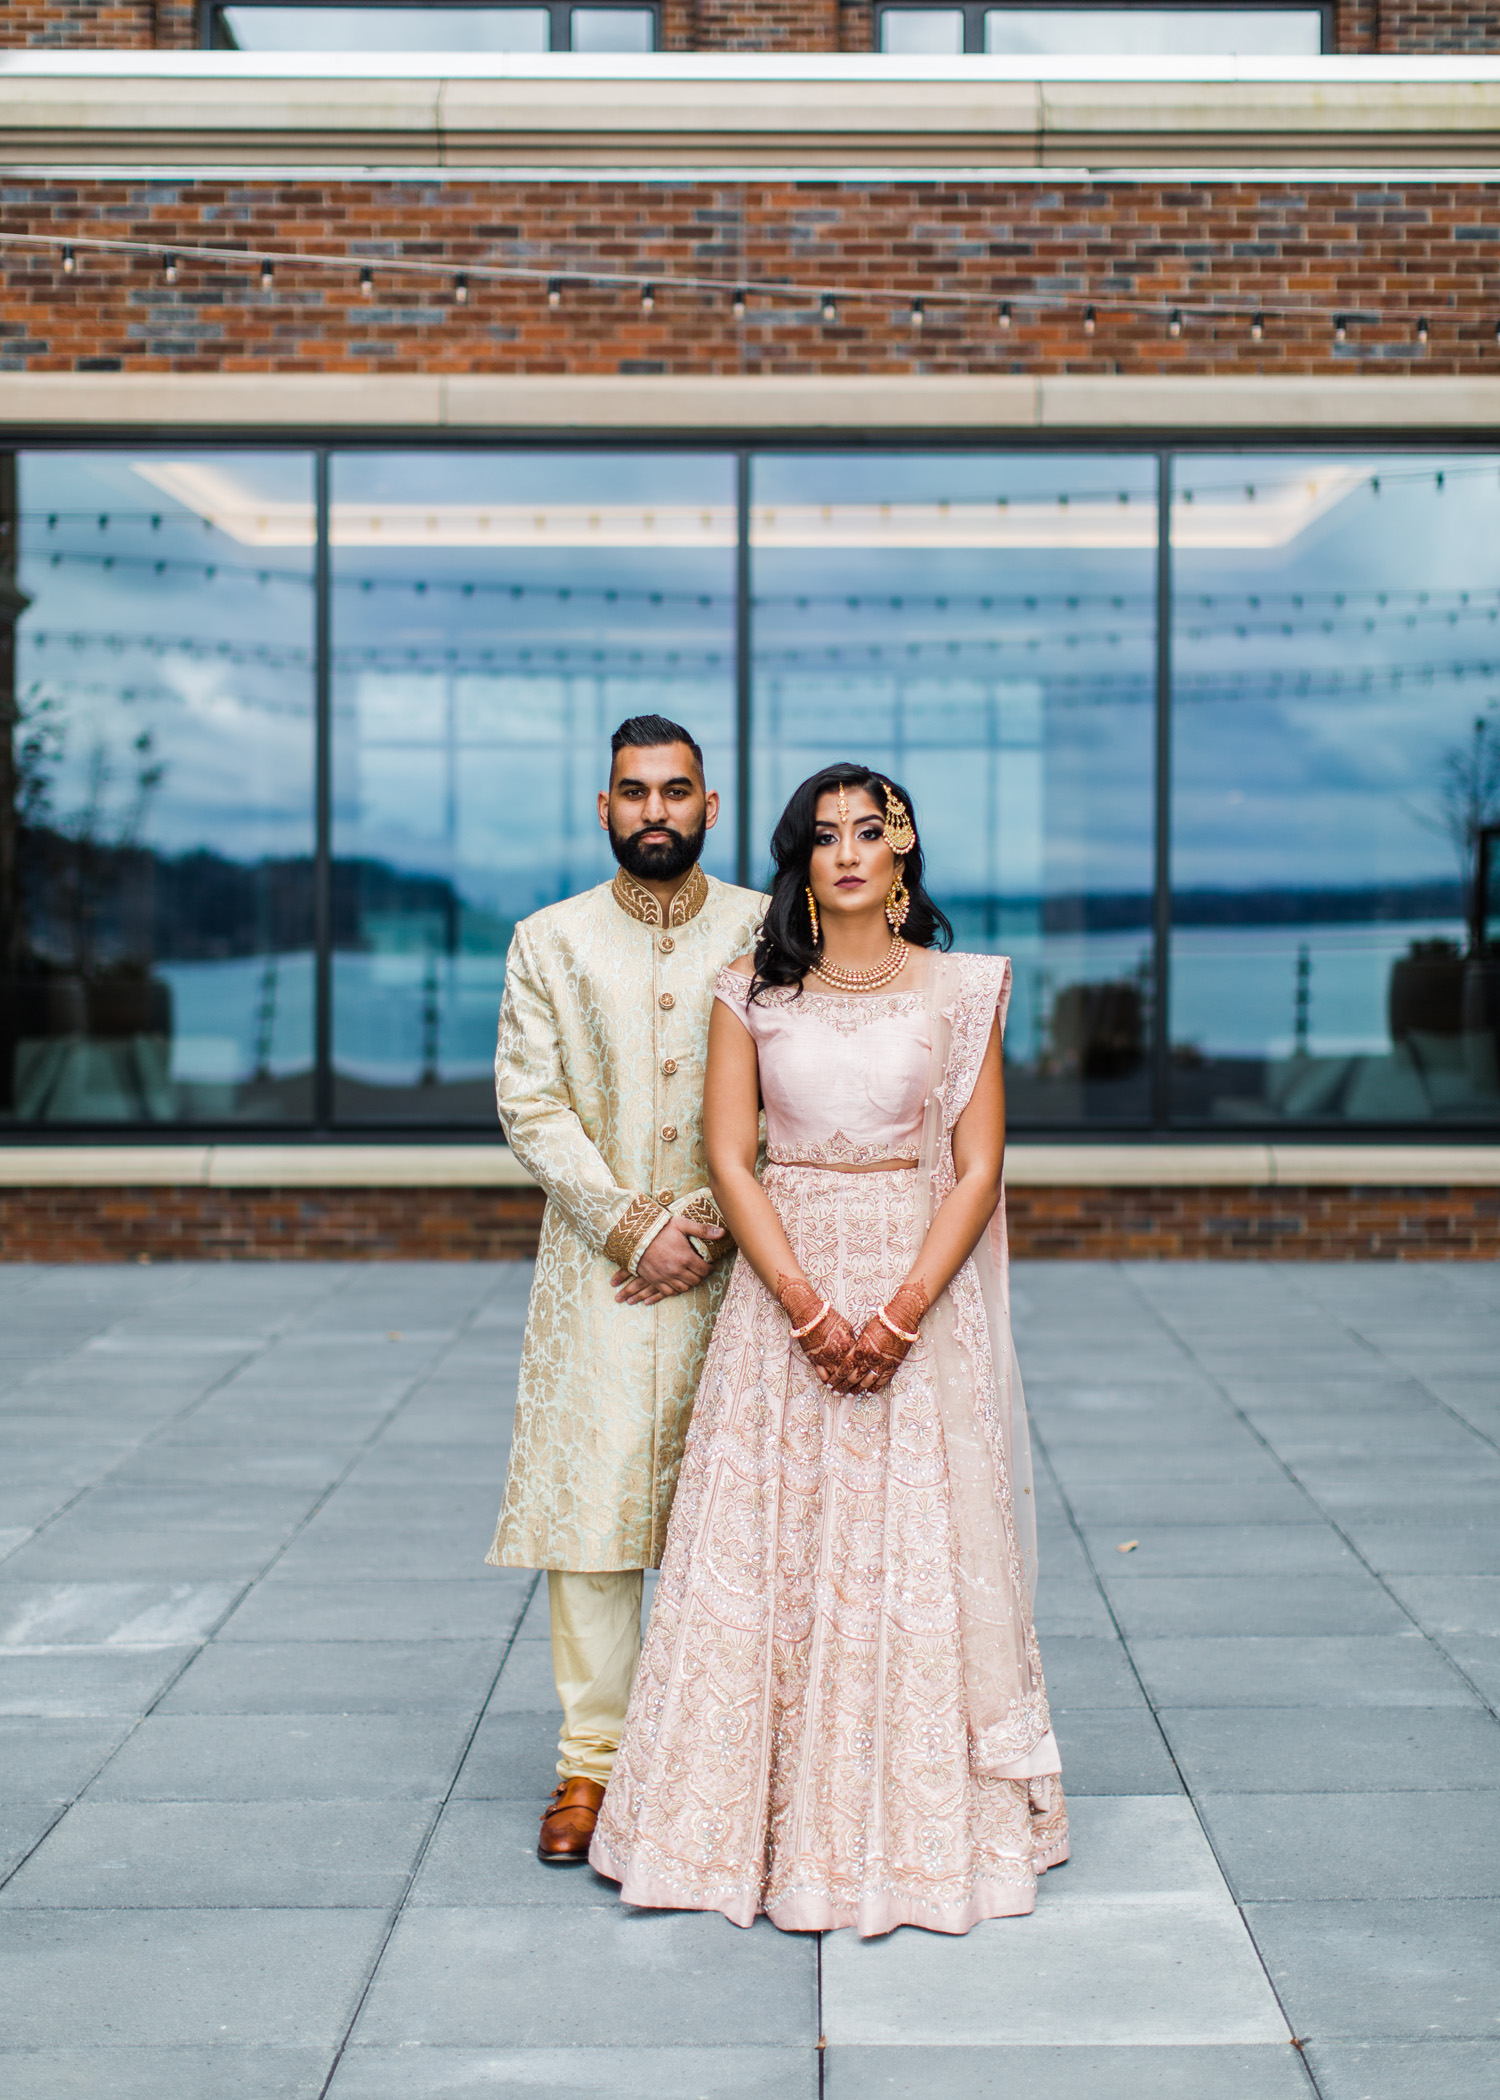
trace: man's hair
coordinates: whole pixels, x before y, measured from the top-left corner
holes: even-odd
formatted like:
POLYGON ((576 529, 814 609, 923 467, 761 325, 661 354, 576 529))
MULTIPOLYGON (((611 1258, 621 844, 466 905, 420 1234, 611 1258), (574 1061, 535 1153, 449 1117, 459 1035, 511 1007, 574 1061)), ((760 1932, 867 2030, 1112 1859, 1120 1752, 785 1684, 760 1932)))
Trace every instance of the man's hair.
POLYGON ((625 719, 611 737, 611 774, 614 760, 624 748, 655 748, 681 743, 691 750, 701 776, 706 775, 701 747, 685 727, 659 714, 647 714, 625 719))

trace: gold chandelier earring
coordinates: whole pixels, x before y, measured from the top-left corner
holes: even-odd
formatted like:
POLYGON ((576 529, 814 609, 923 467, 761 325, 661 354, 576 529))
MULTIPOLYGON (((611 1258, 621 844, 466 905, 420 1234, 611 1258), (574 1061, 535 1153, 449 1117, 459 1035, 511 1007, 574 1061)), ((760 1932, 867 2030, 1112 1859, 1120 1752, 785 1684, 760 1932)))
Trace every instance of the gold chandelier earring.
POLYGON ((885 900, 884 911, 893 936, 899 935, 908 915, 910 904, 910 894, 904 882, 902 870, 899 866, 885 900))
POLYGON ((821 946, 821 935, 818 911, 813 891, 809 885, 805 890, 811 926, 813 944, 816 949, 821 946))

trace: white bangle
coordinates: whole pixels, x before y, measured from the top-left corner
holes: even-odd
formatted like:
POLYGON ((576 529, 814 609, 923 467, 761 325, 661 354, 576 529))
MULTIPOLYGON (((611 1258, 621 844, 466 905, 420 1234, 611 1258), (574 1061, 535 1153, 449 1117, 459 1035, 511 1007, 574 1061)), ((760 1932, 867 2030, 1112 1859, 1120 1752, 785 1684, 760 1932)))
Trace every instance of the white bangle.
POLYGON ((915 1344, 919 1338, 918 1333, 908 1333, 897 1326, 889 1317, 884 1307, 878 1307, 876 1316, 889 1332, 909 1344, 915 1344))
POLYGON ((791 1329, 791 1338, 799 1341, 815 1330, 832 1311, 831 1301, 824 1301, 819 1311, 812 1320, 802 1327, 791 1329))

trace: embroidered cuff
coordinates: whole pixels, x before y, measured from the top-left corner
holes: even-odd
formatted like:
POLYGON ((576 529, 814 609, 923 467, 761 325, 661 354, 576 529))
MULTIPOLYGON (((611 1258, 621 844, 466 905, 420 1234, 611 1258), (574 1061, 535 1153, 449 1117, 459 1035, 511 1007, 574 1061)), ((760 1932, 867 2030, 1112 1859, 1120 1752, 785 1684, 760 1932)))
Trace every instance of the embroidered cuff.
POLYGON ((635 1276, 640 1255, 669 1221, 671 1213, 650 1196, 634 1197, 605 1240, 603 1253, 618 1266, 635 1276))
POLYGON ((697 1251, 712 1265, 735 1251, 735 1243, 727 1228, 726 1221, 709 1191, 705 1189, 694 1193, 676 1208, 676 1215, 687 1228, 697 1251), (710 1239, 696 1237, 692 1231, 695 1226, 716 1226, 722 1229, 722 1237, 710 1239))

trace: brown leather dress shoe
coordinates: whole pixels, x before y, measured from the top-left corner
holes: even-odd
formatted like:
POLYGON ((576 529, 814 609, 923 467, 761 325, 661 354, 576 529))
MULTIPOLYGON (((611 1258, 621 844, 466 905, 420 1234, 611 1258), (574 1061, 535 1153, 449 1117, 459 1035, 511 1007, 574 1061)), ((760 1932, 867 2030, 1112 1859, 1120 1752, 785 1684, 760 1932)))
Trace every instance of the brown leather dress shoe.
POLYGON ((544 1812, 537 1850, 538 1857, 543 1863, 555 1865, 585 1864, 605 1791, 604 1786, 587 1778, 575 1777, 559 1783, 544 1812))

